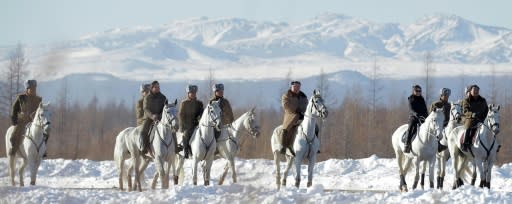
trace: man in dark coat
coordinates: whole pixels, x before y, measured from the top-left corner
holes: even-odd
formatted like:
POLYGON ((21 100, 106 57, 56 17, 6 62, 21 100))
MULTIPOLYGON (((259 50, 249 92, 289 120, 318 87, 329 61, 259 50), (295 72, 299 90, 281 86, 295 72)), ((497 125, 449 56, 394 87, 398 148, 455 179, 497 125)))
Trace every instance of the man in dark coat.
MULTIPOLYGON (((440 91, 440 96, 439 100, 432 103, 430 108, 430 112, 434 111, 434 109, 438 109, 442 108, 445 117, 444 118, 443 128, 447 126, 449 122, 450 116, 451 105, 448 101, 449 97, 451 93, 451 90, 447 88, 442 88, 440 91)), ((442 145, 438 140, 438 151, 442 151, 448 147, 443 145, 442 145)))
POLYGON ((427 116, 427 109, 425 101, 422 95, 421 94, 422 90, 420 86, 415 84, 412 88, 413 92, 408 98, 409 104, 409 108, 410 114, 408 126, 408 135, 404 150, 404 152, 409 153, 411 150, 411 142, 413 134, 417 132, 417 126, 421 121, 422 123, 427 116))
POLYGON ((469 96, 465 98, 462 102, 462 110, 464 117, 465 121, 464 122, 464 126, 466 129, 463 147, 462 146, 462 151, 467 151, 470 147, 471 142, 472 138, 471 138, 473 131, 476 131, 478 123, 483 123, 488 113, 488 108, 487 103, 485 99, 479 95, 479 87, 476 85, 472 85, 469 90, 469 96))
POLYGON ((179 122, 179 130, 183 133, 183 137, 184 157, 187 158, 191 155, 191 148, 189 142, 192 135, 198 124, 203 111, 203 104, 199 99, 198 101, 196 95, 199 88, 195 85, 190 85, 186 88, 187 94, 187 98, 182 101, 178 112, 179 122))
MULTIPOLYGON (((25 92, 18 95, 15 101, 12 106, 11 117, 11 123, 14 127, 14 129, 10 140, 12 147, 9 151, 9 155, 14 156, 19 149, 20 146, 23 141, 23 136, 25 133, 27 124, 33 121, 33 116, 39 105, 42 101, 42 97, 37 96, 37 80, 26 80, 25 83, 25 92)), ((45 134, 45 143, 49 136, 45 134)))
POLYGON ((151 85, 150 93, 144 98, 143 105, 144 115, 144 119, 142 123, 143 127, 140 136, 143 142, 142 147, 142 154, 146 154, 150 149, 150 138, 149 133, 150 126, 161 119, 162 115, 161 116, 162 111, 167 99, 160 91, 159 81, 153 81, 151 85))
MULTIPOLYGON (((212 91, 214 91, 214 96, 210 99, 209 104, 213 101, 218 101, 221 111, 221 123, 222 125, 226 125, 230 124, 234 121, 234 117, 233 113, 232 108, 229 101, 225 98, 224 97, 224 85, 222 84, 216 84, 212 86, 212 91)), ((221 132, 215 129, 214 128, 215 138, 219 138, 221 132)))
POLYGON ((281 100, 281 104, 284 110, 284 114, 282 127, 281 138, 282 147, 280 151, 283 155, 286 151, 286 148, 289 148, 292 153, 292 144, 296 129, 299 124, 299 121, 304 119, 304 114, 306 110, 308 102, 307 97, 301 90, 300 92, 301 84, 299 81, 292 81, 290 85, 290 89, 282 95, 281 100))

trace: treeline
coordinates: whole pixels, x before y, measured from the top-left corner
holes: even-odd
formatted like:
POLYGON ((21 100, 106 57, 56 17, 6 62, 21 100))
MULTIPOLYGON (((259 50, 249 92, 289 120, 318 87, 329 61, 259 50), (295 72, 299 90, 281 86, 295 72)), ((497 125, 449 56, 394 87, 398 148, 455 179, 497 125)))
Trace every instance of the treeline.
MULTIPOLYGON (((400 102, 387 107, 378 107, 373 110, 366 104, 361 96, 351 96, 345 98, 341 104, 335 107, 329 107, 329 116, 322 125, 321 140, 321 153, 318 160, 325 160, 331 158, 345 159, 350 158, 363 158, 374 154, 380 157, 393 158, 394 154, 391 144, 391 136, 394 130, 399 126, 406 123, 408 113, 406 100, 396 100, 400 102)), ((135 116, 132 104, 118 103, 109 103, 105 105, 100 105, 97 98, 93 98, 87 105, 81 105, 77 102, 70 104, 53 104, 52 109, 52 129, 48 153, 49 158, 112 160, 113 150, 116 135, 122 130, 135 124, 135 116)), ((259 138, 254 139, 246 135, 242 136, 242 145, 240 157, 245 158, 262 158, 271 159, 270 138, 273 129, 281 123, 282 114, 280 109, 256 109, 262 133, 259 138)), ((512 104, 501 105, 501 132, 499 136, 504 146, 498 156, 498 162, 512 162, 512 139, 506 137, 512 133, 512 126, 505 124, 511 124, 512 112, 512 104)), ((4 133, 10 122, 8 117, 2 116, 0 120, 0 132, 4 133)), ((5 140, 0 140, 0 150, 5 156, 5 140)), ((239 116, 250 108, 235 110, 235 117, 239 116)))

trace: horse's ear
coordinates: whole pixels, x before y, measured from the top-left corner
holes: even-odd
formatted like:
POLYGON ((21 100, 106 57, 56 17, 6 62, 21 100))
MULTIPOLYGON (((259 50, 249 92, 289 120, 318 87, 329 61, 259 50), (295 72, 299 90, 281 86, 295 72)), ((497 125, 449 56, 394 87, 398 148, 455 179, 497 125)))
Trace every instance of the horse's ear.
POLYGON ((175 105, 177 105, 177 99, 175 99, 174 104, 175 105))
POLYGON ((320 91, 316 89, 313 91, 313 95, 318 96, 320 96, 320 91))
POLYGON ((164 103, 166 105, 168 105, 168 100, 166 99, 164 103))
POLYGON ((250 110, 250 112, 254 113, 256 107, 252 107, 250 110))
POLYGON ((497 109, 499 112, 500 108, 500 105, 497 105, 497 109))
POLYGON ((40 102, 39 104, 39 108, 43 108, 43 102, 40 102))

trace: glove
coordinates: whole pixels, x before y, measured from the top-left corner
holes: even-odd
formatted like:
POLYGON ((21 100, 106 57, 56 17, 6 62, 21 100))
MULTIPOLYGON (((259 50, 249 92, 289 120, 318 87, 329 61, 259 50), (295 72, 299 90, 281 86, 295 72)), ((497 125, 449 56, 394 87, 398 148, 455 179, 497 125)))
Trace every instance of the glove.
POLYGON ((476 113, 472 113, 471 118, 476 118, 476 113))
POLYGON ((158 121, 159 119, 158 114, 152 114, 151 119, 154 121, 158 121))
POLYGON ((304 114, 300 113, 298 113, 299 117, 299 120, 303 120, 304 118, 304 114))

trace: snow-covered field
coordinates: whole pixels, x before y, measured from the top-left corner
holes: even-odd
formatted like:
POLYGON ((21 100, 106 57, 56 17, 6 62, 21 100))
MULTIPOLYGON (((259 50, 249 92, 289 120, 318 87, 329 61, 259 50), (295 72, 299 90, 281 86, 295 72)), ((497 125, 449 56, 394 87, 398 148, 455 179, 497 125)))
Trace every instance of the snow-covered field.
MULTIPOLYGON (((372 156, 368 158, 355 160, 349 159, 344 160, 332 159, 317 163, 312 187, 306 189, 306 170, 302 171, 302 182, 299 190, 292 186, 294 182, 294 169, 288 177, 288 186, 280 191, 276 190, 275 186, 273 161, 263 159, 237 160, 236 164, 238 171, 238 183, 233 184, 229 174, 224 186, 216 185, 224 164, 224 160, 216 160, 213 165, 212 176, 214 184, 206 187, 202 185, 195 186, 191 185, 191 161, 185 163, 186 178, 184 186, 172 186, 166 190, 159 189, 155 190, 148 189, 148 185, 155 170, 151 164, 146 172, 146 184, 143 192, 123 192, 117 189, 117 169, 112 161, 69 160, 57 159, 44 161, 40 168, 36 186, 16 187, 11 187, 9 183, 6 158, 0 158, 0 203, 185 203, 368 203, 512 203, 512 164, 506 164, 493 168, 491 190, 482 189, 467 185, 457 190, 449 190, 452 183, 451 164, 448 165, 448 173, 446 177, 444 190, 428 189, 424 190, 416 189, 403 194, 398 191, 399 178, 395 159, 386 159, 372 156)), ((410 171, 407 178, 407 184, 412 185, 412 175, 410 171)), ((27 171, 25 183, 28 184, 29 180, 27 171)), ((201 178, 198 184, 202 184, 201 178)))

